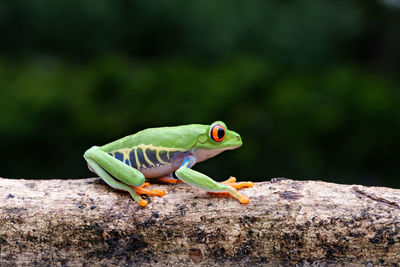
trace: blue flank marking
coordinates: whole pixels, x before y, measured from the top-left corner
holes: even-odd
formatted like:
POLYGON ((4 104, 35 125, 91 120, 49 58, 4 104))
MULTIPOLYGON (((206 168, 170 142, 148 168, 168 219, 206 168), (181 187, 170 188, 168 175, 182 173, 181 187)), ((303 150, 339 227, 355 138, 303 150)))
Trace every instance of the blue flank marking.
POLYGON ((142 148, 138 147, 137 150, 137 157, 140 164, 146 167, 148 167, 148 165, 144 158, 144 156, 142 148))
POLYGON ((124 160, 123 154, 119 152, 115 152, 114 154, 116 159, 120 160, 122 163, 124 160))
POLYGON ((193 156, 186 156, 182 162, 180 167, 184 167, 191 168, 193 166, 195 159, 193 156))
POLYGON ((135 155, 135 151, 136 150, 132 149, 129 154, 129 156, 130 162, 132 167, 137 169, 137 167, 135 155))
POLYGON ((129 166, 130 164, 129 165, 129 160, 127 158, 125 161, 125 164, 129 166))

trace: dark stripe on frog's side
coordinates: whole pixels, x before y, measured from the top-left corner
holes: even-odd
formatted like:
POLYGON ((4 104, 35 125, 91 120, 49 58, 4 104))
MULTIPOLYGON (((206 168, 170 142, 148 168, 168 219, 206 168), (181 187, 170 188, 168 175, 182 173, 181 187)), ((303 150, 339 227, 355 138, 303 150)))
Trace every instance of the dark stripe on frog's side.
POLYGON ((148 159, 150 161, 156 166, 162 165, 161 162, 158 161, 157 156, 157 150, 153 149, 146 149, 145 152, 148 159))
POLYGON ((123 154, 119 152, 115 152, 114 155, 115 158, 123 162, 124 162, 124 155, 123 154))
POLYGON ((164 150, 160 150, 159 153, 159 155, 160 159, 164 162, 168 162, 169 164, 170 160, 170 159, 168 155, 168 152, 164 150))
POLYGON ((129 153, 130 164, 132 167, 137 169, 137 165, 135 153, 135 149, 132 149, 129 153))
POLYGON ((140 164, 140 169, 143 168, 148 168, 150 165, 145 161, 143 149, 139 147, 137 147, 136 150, 137 159, 140 164))

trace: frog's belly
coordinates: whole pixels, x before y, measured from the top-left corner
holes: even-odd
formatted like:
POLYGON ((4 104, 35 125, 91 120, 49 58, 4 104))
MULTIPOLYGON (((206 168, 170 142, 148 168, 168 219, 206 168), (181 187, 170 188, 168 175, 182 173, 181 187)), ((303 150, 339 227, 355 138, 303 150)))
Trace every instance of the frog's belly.
POLYGON ((182 162, 175 162, 177 163, 172 163, 164 165, 147 167, 145 168, 140 168, 139 170, 145 177, 146 178, 156 178, 165 176, 169 175, 178 169, 181 163, 182 162))

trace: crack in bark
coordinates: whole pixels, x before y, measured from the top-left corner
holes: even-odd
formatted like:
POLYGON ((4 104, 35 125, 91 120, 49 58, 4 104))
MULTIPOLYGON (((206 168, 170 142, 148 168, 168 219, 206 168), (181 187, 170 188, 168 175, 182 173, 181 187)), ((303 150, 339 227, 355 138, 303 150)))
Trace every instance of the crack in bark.
POLYGON ((385 204, 397 209, 400 209, 400 205, 397 203, 393 201, 391 201, 381 197, 379 197, 373 193, 369 193, 362 190, 356 187, 353 187, 353 189, 356 193, 366 197, 372 200, 385 204))

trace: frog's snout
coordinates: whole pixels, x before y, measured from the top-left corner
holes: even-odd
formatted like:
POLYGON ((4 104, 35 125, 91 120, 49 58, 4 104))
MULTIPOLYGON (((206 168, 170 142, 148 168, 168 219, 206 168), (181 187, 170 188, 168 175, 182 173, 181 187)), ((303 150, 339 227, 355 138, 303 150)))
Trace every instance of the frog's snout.
POLYGON ((243 143, 240 135, 238 134, 236 134, 235 137, 237 144, 238 142, 240 147, 243 143))

